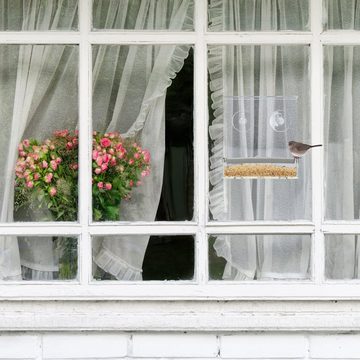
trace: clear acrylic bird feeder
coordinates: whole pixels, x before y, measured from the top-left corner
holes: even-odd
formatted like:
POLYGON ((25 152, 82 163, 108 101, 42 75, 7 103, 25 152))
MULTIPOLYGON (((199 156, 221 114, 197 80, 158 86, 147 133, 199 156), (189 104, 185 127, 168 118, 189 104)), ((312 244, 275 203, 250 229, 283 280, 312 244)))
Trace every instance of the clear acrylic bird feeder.
POLYGON ((297 96, 238 96, 236 97, 225 97, 224 102, 224 178, 235 179, 251 178, 256 179, 262 178, 267 179, 296 179, 298 175, 298 165, 288 148, 288 141, 296 140, 297 102, 297 96))

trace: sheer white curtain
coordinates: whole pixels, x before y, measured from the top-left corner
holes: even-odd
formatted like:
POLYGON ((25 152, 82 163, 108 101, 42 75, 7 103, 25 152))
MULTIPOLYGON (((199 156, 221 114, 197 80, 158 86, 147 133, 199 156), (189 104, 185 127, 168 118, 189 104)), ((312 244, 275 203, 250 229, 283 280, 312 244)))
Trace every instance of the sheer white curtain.
MULTIPOLYGON (((213 142, 212 149, 210 179, 212 187, 210 194, 210 210, 214 220, 282 220, 311 219, 310 157, 302 159, 299 170, 299 180, 223 180, 222 172, 223 144, 224 102, 225 96, 270 96, 279 95, 298 96, 298 112, 297 127, 294 133, 288 135, 303 141, 310 141, 309 120, 308 48, 304 46, 230 46, 211 46, 209 53, 209 66, 211 95, 214 118, 209 130, 213 142)), ((239 237, 235 236, 219 236, 214 245, 218 256, 224 257, 228 261, 222 278, 236 280, 278 278, 307 278, 310 255, 310 244, 307 237, 300 235, 292 238, 287 242, 274 236, 258 236, 252 235, 239 237)), ((211 1, 210 20, 213 31, 236 30, 256 30, 261 15, 260 26, 262 30, 275 30, 279 28, 295 28, 304 29, 306 16, 296 18, 297 23, 290 24, 287 15, 290 11, 287 1, 264 1, 244 2, 237 0, 211 1), (249 17, 239 16, 243 11, 249 13, 249 17)), ((287 142, 292 139, 282 138, 279 150, 279 140, 274 137, 266 124, 259 121, 257 133, 253 128, 245 134, 239 134, 237 141, 244 149, 261 144, 267 144, 267 153, 261 155, 280 157, 287 157, 287 142), (269 153, 274 149, 283 153, 269 153)), ((302 1, 292 1, 293 5, 303 9, 303 15, 307 10, 302 1)), ((254 124, 256 116, 254 113, 250 123, 254 124)))
MULTIPOLYGON (((181 67, 188 54, 189 46, 138 46, 125 47, 115 46, 99 46, 94 54, 94 128, 101 131, 110 130, 120 131, 126 137, 136 137, 143 147, 150 150, 152 157, 152 174, 143 185, 136 190, 131 201, 122 204, 121 220, 154 220, 161 190, 164 153, 164 109, 166 90, 181 67)), ((7 113, 2 116, 1 120, 10 143, 2 143, 2 150, 7 156, 0 165, 4 170, 0 192, 2 208, 1 213, 1 221, 12 221, 13 207, 13 176, 17 145, 24 137, 47 137, 55 128, 75 128, 77 121, 77 94, 71 94, 71 89, 76 89, 77 59, 77 47, 49 46, 20 46, 17 52, 10 48, 17 57, 17 63, 7 61, 10 69, 16 80, 11 98, 2 87, 0 96, 14 105, 6 109, 7 113)), ((26 239, 22 242, 12 238, 1 237, 0 242, 0 279, 20 279, 20 262, 32 270, 32 279, 50 279, 57 266, 50 239, 26 239)), ((141 267, 149 236, 129 239, 124 238, 114 239, 105 238, 95 244, 95 263, 119 279, 141 280, 141 267)), ((169 0, 163 4, 167 13, 172 14, 169 22, 171 30, 181 30, 192 27, 191 18, 194 3, 190 0, 169 0)), ((164 7, 154 6, 156 0, 141 1, 148 4, 147 11, 130 12, 125 20, 135 23, 135 29, 151 28, 164 20, 162 15, 164 7)), ((57 11, 64 11, 57 3, 53 4, 54 8, 40 21, 34 8, 38 2, 29 2, 29 11, 23 22, 23 30, 56 29, 57 11)), ((123 7, 130 8, 131 0, 119 2, 111 0, 102 5, 105 16, 103 21, 116 28, 121 21, 125 21, 123 7)), ((69 17, 69 30, 73 24, 73 18, 69 17)), ((3 51, 1 56, 7 57, 7 51, 3 51)))
MULTIPOLYGON (((26 136, 44 137, 61 122, 64 127, 71 125, 75 127, 77 116, 72 110, 72 117, 68 117, 68 111, 59 112, 58 104, 62 101, 68 104, 68 108, 76 111, 77 107, 72 99, 77 97, 76 91, 72 94, 71 89, 77 89, 77 84, 71 84, 73 76, 67 76, 71 71, 73 75, 77 73, 76 64, 77 59, 75 46, 69 49, 64 46, 31 46, 27 45, 15 46, 9 46, 3 45, 1 49, 1 56, 8 61, 2 62, 2 91, 1 98, 4 98, 5 109, 1 115, 2 131, 4 131, 4 141, 0 144, 3 155, 0 160, 2 172, 0 195, 1 207, 0 222, 13 222, 14 178, 14 165, 16 160, 18 143, 26 136), (67 85, 70 90, 66 93, 67 85)), ((33 239, 18 239, 4 236, 0 238, 0 279, 21 279, 20 263, 30 269, 31 277, 35 279, 52 279, 52 271, 57 271, 57 265, 54 257, 51 238, 33 239)), ((1 10, 3 23, 1 27, 7 29, 6 25, 16 14, 24 18, 21 30, 54 30, 58 28, 62 9, 57 2, 49 3, 47 7, 40 7, 45 11, 36 12, 43 3, 37 2, 18 3, 19 8, 12 8, 10 12, 8 1, 3 1, 1 10)), ((73 6, 69 8, 67 28, 71 28, 74 21, 77 7, 73 6)))
MULTIPOLYGON (((325 145, 325 218, 331 220, 355 220, 360 218, 360 142, 358 138, 360 131, 360 46, 325 46, 324 51, 324 63, 325 115, 324 119, 325 125, 324 141, 325 145)), ((326 242, 326 273, 329 278, 359 278, 359 260, 358 237, 353 235, 333 235, 326 242)), ((360 21, 359 3, 355 1, 344 1, 336 4, 332 0, 328 5, 328 27, 338 29, 358 29, 360 21)))
MULTIPOLYGON (((155 46, 98 46, 94 56, 94 129, 119 130, 126 137, 139 139, 142 146, 150 151, 152 157, 151 164, 151 176, 143 181, 142 185, 134 190, 130 201, 123 201, 120 210, 121 221, 154 221, 160 198, 162 184, 165 148, 165 103, 166 91, 177 72, 181 69, 191 46, 175 46, 171 45, 155 46)), ((98 238, 94 246, 94 260, 97 265, 120 280, 142 280, 142 263, 150 236, 120 236, 116 239, 110 237, 98 238)), ((193 2, 189 0, 160 2, 148 1, 142 2, 137 16, 133 19, 135 29, 159 29, 165 26, 166 14, 170 14, 169 30, 188 30, 192 28, 193 2)), ((126 19, 121 12, 109 7, 109 14, 117 12, 117 17, 111 20, 114 28, 124 28, 126 19)), ((116 6, 123 6, 123 1, 116 6)), ((106 23, 106 29, 111 25, 106 23)))

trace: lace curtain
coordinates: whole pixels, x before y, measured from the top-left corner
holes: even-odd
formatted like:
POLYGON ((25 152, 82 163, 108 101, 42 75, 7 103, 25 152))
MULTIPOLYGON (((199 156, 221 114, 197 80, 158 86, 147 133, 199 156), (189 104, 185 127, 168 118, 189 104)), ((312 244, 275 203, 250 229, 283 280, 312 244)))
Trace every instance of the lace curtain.
MULTIPOLYGON (((164 136, 165 118, 164 109, 166 90, 182 66, 190 46, 97 46, 93 52, 93 83, 94 129, 102 131, 119 131, 126 137, 137 136, 144 148, 149 149, 152 155, 152 174, 142 186, 138 188, 131 201, 121 208, 121 220, 154 220, 161 190, 164 155, 164 136)), ((60 128, 75 128, 77 124, 77 91, 76 82, 78 58, 77 46, 22 46, 1 49, 2 66, 8 66, 8 73, 14 77, 0 80, 0 102, 8 104, 1 109, 1 125, 4 130, 2 134, 1 151, 7 157, 0 157, 2 172, 0 192, 1 210, 1 222, 13 221, 13 176, 18 144, 24 137, 46 138, 54 130, 60 128)), ((32 279, 51 279, 53 272, 58 270, 50 238, 17 240, 13 237, 1 236, 0 241, 0 279, 21 279, 21 263, 32 279)), ((95 244, 95 263, 118 279, 140 280, 142 263, 149 236, 139 236, 130 240, 123 237, 118 239, 104 237, 95 244)), ((56 29, 62 8, 55 2, 46 7, 47 13, 40 17, 35 13, 37 2, 29 2, 29 11, 24 14, 22 30, 56 29)), ((184 30, 192 28, 191 17, 194 3, 190 0, 175 0, 162 3, 167 14, 171 14, 169 25, 171 30, 184 30)), ((135 29, 149 29, 163 23, 162 13, 156 6, 149 6, 147 11, 129 12, 126 21, 134 24, 135 29)), ((102 3, 101 14, 106 14, 97 21, 116 28, 124 19, 120 6, 135 4, 130 1, 102 3)), ((67 29, 74 27, 74 17, 69 16, 67 29)), ((4 15, 9 4, 2 1, 4 15)), ((152 4, 154 0, 140 2, 152 4)))
MULTIPOLYGON (((298 96, 298 113, 296 137, 303 141, 310 141, 309 124, 309 86, 308 63, 309 49, 305 46, 211 46, 209 52, 209 68, 212 105, 214 118, 209 129, 212 142, 210 164, 210 180, 212 188, 210 192, 210 211, 214 220, 226 221, 231 220, 292 220, 311 219, 311 194, 310 157, 301 158, 298 180, 223 180, 222 171, 223 146, 224 96, 273 96, 277 95, 298 96)), ((219 236, 214 245, 217 255, 225 258, 227 262, 223 276, 224 279, 241 280, 287 278, 307 279, 310 256, 310 244, 305 235, 292 236, 287 242, 271 235, 258 236, 254 235, 240 236, 219 236)), ((212 31, 266 30, 289 29, 305 29, 308 16, 305 1, 266 1, 212 0, 210 4, 210 22, 212 31), (298 17, 287 16, 290 12, 290 4, 301 10, 298 17), (250 14, 245 18, 244 13, 250 14)), ((249 131, 237 140, 244 145, 244 154, 248 144, 266 143, 269 148, 275 147, 275 139, 264 124, 259 121, 257 132, 249 131)), ((284 137, 283 142, 284 155, 286 155, 288 138, 284 137)), ((249 122, 255 124, 255 115, 249 122)))
MULTIPOLYGON (((355 220, 360 218, 360 142, 358 136, 360 132, 360 46, 325 46, 324 51, 324 87, 325 91, 324 102, 324 120, 325 130, 324 134, 325 152, 325 219, 330 220, 355 220)), ((358 236, 352 235, 332 235, 326 238, 326 274, 328 278, 343 279, 360 278, 358 236)), ((327 5, 327 28, 332 29, 359 30, 360 18, 360 3, 356 0, 351 1, 347 0, 338 2, 328 0, 327 5)))

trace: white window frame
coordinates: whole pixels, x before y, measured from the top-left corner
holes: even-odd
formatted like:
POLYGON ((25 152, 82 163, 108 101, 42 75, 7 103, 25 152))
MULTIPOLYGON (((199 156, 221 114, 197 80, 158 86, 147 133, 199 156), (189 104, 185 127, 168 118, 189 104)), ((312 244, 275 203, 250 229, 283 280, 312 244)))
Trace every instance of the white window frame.
POLYGON ((322 0, 311 0, 311 32, 232 32, 216 33, 207 31, 207 0, 195 0, 195 31, 178 33, 117 31, 91 32, 91 0, 79 0, 79 32, 0 32, 0 44, 79 44, 79 114, 80 141, 79 154, 80 172, 79 176, 80 186, 79 200, 80 216, 78 223, 18 223, 0 224, 0 235, 68 235, 79 237, 79 280, 72 282, 61 281, 51 282, 20 281, 16 282, 0 281, 0 300, 53 299, 83 300, 110 299, 132 300, 139 299, 182 300, 186 299, 205 300, 252 299, 256 300, 349 299, 360 299, 360 280, 324 281, 324 234, 360 234, 360 221, 324 221, 323 214, 324 194, 323 161, 323 149, 312 154, 312 221, 292 222, 259 221, 253 222, 217 222, 208 220, 208 142, 207 45, 215 44, 309 44, 311 51, 311 131, 313 143, 323 143, 323 45, 360 45, 359 31, 329 31, 322 34, 322 0), (194 220, 186 222, 91 223, 91 216, 91 117, 91 46, 95 44, 192 44, 195 50, 194 73, 194 105, 195 171, 194 220), (208 281, 208 234, 310 234, 312 239, 312 279, 305 281, 256 281, 250 282, 208 281), (91 236, 113 234, 161 234, 174 235, 195 234, 195 281, 148 281, 144 282, 112 281, 92 281, 91 236))

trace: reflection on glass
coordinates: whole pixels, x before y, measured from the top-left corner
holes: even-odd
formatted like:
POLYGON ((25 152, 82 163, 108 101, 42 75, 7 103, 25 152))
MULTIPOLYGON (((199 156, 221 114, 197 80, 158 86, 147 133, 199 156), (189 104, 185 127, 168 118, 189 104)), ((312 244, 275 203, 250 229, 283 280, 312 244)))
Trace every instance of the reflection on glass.
POLYGON ((209 31, 284 31, 289 30, 302 31, 306 31, 310 30, 309 17, 309 0, 272 0, 268 1, 258 0, 209 0, 209 31))
POLYGON ((272 235, 268 234, 264 235, 256 234, 228 235, 222 234, 209 236, 209 277, 213 280, 232 280, 236 281, 261 280, 298 280, 310 278, 311 236, 302 234, 280 234, 272 235))
POLYGON ((360 120, 358 115, 360 111, 360 104, 358 100, 360 96, 360 46, 326 46, 324 50, 325 61, 324 68, 325 111, 324 115, 325 129, 324 135, 325 165, 325 218, 335 220, 352 220, 360 218, 360 143, 359 137, 360 129, 360 120))
POLYGON ((78 86, 77 82, 78 66, 78 46, 64 45, 0 45, 0 98, 1 102, 0 117, 0 151, 4 155, 0 157, 0 222, 12 222, 14 217, 18 221, 75 221, 77 217, 77 136, 75 132, 78 116, 78 86))
POLYGON ((113 280, 130 281, 153 280, 192 280, 194 276, 194 237, 190 235, 175 236, 171 235, 158 235, 154 236, 144 235, 118 235, 116 236, 97 236, 93 238, 93 275, 95 280, 113 280))
POLYGON ((0 3, 0 31, 27 31, 68 30, 78 30, 78 0, 39 0, 35 1, 23 0, 2 0, 0 3))
POLYGON ((350 0, 324 0, 324 14, 323 21, 324 30, 360 30, 360 4, 358 1, 350 0))
POLYGON ((93 47, 93 78, 94 82, 93 105, 93 163, 93 215, 95 221, 115 220, 128 221, 180 220, 191 220, 193 212, 193 62, 192 48, 187 45, 177 46, 171 45, 109 46, 102 45, 93 47))
POLYGON ((311 152, 307 153, 296 164, 288 146, 289 140, 304 143, 310 143, 309 109, 310 105, 309 92, 309 47, 301 45, 279 46, 268 45, 256 46, 211 45, 209 49, 208 61, 210 81, 211 103, 209 135, 210 139, 210 216, 212 220, 226 221, 243 220, 247 221, 260 220, 311 220, 311 152), (232 170, 230 162, 241 159, 251 160, 252 171, 255 163, 268 165, 270 160, 271 168, 264 171, 274 171, 265 179, 248 179, 240 178, 224 171, 228 169, 227 164, 232 170), (227 156, 233 157, 228 162, 227 156), (279 174, 285 174, 279 179, 279 174))
POLYGON ((104 0, 94 0, 93 5, 93 29, 100 29, 149 30, 192 31, 193 29, 194 5, 194 0, 145 0, 120 0, 116 1, 104 0))
POLYGON ((17 281, 22 280, 41 281, 64 280, 73 280, 77 278, 78 264, 77 239, 73 238, 58 236, 23 236, 19 237, 2 235, 0 241, 3 250, 0 252, 1 266, 0 280, 10 280, 17 281))
POLYGON ((327 279, 356 279, 360 278, 359 255, 359 235, 351 234, 333 234, 331 235, 325 235, 326 262, 325 263, 325 273, 327 279))

